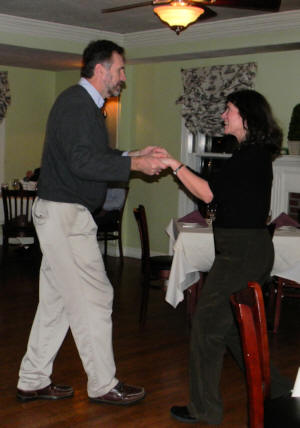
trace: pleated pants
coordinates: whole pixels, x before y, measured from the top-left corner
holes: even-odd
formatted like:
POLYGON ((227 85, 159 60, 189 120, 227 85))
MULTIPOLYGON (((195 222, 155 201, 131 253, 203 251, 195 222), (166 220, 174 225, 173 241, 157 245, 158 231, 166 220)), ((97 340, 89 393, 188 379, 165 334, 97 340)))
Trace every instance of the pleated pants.
POLYGON ((33 218, 43 255, 40 271, 39 296, 39 303, 30 334, 27 350, 20 367, 18 387, 23 390, 34 390, 43 388, 50 384, 53 367, 53 363, 67 333, 70 328, 84 368, 88 379, 87 388, 88 396, 93 397, 104 395, 119 382, 115 377, 115 367, 112 343, 112 322, 111 318, 113 297, 113 289, 107 277, 96 237, 97 227, 88 209, 79 204, 59 203, 36 198, 33 208, 33 218))

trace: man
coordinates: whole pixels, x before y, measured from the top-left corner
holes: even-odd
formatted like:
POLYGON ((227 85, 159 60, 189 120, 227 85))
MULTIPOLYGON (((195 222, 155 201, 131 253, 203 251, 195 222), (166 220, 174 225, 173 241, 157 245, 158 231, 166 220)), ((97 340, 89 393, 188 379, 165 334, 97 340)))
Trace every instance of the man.
POLYGON ((106 129, 100 109, 106 98, 119 95, 126 78, 124 67, 124 50, 112 42, 103 40, 90 43, 83 53, 83 62, 79 84, 64 91, 55 102, 48 120, 37 198, 33 208, 34 221, 43 255, 40 272, 40 299, 30 336, 27 351, 21 363, 17 393, 17 397, 23 401, 38 399, 58 399, 72 397, 73 391, 72 387, 55 385, 50 380, 55 357, 70 327, 88 379, 87 389, 90 400, 99 403, 126 405, 139 401, 146 395, 144 389, 119 382, 115 375, 115 366, 112 345, 112 323, 111 319, 113 290, 107 277, 96 239, 97 228, 90 213, 104 202, 108 181, 128 181, 131 169, 151 175, 157 174, 166 167, 159 158, 166 155, 164 148, 148 147, 140 151, 125 153, 109 148, 106 129))

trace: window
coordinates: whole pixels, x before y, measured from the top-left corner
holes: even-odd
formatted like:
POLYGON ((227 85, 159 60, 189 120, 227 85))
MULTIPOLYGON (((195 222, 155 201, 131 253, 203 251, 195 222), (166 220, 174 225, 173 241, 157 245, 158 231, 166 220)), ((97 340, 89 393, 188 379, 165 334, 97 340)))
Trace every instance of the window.
MULTIPOLYGON (((222 166, 224 162, 231 154, 236 144, 235 138, 231 136, 215 137, 208 136, 199 132, 194 134, 187 130, 184 124, 184 120, 182 120, 182 133, 181 156, 181 161, 195 171, 201 173, 202 176, 209 179, 212 175, 217 173, 222 166)), ((206 204, 196 198, 185 189, 182 186, 179 191, 178 208, 178 217, 181 217, 197 209, 204 215, 206 211, 206 204)))

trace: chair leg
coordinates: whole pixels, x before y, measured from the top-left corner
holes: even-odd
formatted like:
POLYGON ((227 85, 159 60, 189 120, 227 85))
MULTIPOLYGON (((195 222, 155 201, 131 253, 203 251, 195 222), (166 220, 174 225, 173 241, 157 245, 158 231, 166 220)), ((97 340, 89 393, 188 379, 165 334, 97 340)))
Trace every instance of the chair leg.
POLYGON ((143 280, 142 287, 141 305, 140 308, 139 321, 140 325, 145 325, 147 316, 148 304, 149 297, 149 293, 150 283, 148 278, 143 280))
POLYGON ((283 295, 283 288, 284 284, 282 279, 280 277, 278 280, 277 292, 275 302, 275 309, 274 320, 273 333, 277 333, 279 325, 280 320, 281 308, 281 303, 283 295))
POLYGON ((1 262, 3 267, 5 263, 7 257, 9 244, 8 239, 9 238, 5 235, 3 235, 3 239, 2 256, 2 260, 1 262))
POLYGON ((118 237, 119 250, 119 254, 121 263, 123 263, 123 255, 122 240, 120 233, 118 237))
POLYGON ((269 283, 268 293, 268 297, 266 307, 266 312, 268 325, 268 329, 273 331, 274 326, 275 306, 275 300, 277 292, 277 285, 274 281, 274 280, 269 283))
POLYGON ((107 238, 107 234, 108 233, 104 232, 104 256, 107 257, 107 247, 108 245, 107 240, 108 242, 107 238))

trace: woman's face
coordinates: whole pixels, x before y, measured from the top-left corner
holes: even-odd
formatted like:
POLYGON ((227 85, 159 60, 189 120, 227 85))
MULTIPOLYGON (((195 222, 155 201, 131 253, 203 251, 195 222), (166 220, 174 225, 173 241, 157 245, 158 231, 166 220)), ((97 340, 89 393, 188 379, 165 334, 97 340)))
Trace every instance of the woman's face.
POLYGON ((246 139, 246 130, 244 127, 243 119, 240 115, 238 108, 232 103, 228 101, 226 108, 224 112, 221 116, 224 122, 224 133, 227 134, 234 135, 237 139, 240 142, 246 139))

